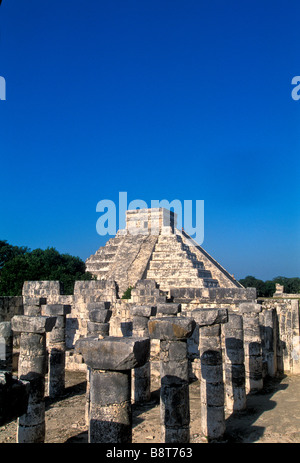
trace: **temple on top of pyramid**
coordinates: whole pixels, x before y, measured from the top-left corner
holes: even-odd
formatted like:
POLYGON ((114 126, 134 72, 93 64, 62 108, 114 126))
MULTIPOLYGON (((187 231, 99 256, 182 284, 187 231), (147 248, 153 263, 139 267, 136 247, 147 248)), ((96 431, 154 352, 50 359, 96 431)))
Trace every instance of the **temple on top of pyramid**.
POLYGON ((162 208, 129 210, 126 213, 126 228, 119 230, 114 238, 109 239, 107 243, 86 260, 86 270, 96 276, 98 280, 114 280, 118 286, 119 298, 130 287, 134 287, 139 280, 148 279, 155 280, 161 291, 169 296, 171 288, 244 288, 241 284, 198 244, 190 237, 186 231, 177 229, 177 215, 172 211, 162 208))

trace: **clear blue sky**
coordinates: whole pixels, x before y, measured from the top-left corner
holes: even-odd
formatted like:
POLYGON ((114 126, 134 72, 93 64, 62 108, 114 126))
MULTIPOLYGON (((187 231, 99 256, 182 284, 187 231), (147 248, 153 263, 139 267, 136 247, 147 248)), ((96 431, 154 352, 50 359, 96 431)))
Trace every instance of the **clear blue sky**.
POLYGON ((128 201, 141 198, 148 203, 153 199, 205 200, 205 236, 203 247, 237 278, 253 275, 266 280, 281 275, 289 277, 300 276, 300 102, 291 98, 292 78, 300 74, 299 1, 257 0, 180 0, 95 0, 79 1, 3 0, 0 10, 0 76, 5 77, 7 89, 6 101, 0 101, 0 153, 1 159, 0 202, 0 238, 16 245, 26 245, 32 249, 52 246, 61 252, 79 256, 84 260, 107 241, 96 233, 96 205, 102 198, 117 201, 120 190, 128 193, 128 201))

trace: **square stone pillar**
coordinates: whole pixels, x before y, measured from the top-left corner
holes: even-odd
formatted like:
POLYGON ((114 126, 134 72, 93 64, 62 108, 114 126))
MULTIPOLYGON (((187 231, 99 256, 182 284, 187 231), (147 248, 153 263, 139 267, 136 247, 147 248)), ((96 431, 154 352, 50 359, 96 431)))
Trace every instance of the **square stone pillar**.
POLYGON ((228 312, 228 323, 225 323, 223 328, 224 338, 224 345, 225 385, 225 398, 227 411, 232 412, 245 410, 246 406, 245 372, 244 357, 243 316, 232 312, 228 312))
POLYGON ((208 441, 222 440, 225 430, 225 410, 224 387, 222 357, 221 328, 221 323, 227 323, 228 319, 228 313, 227 309, 203 308, 205 309, 194 309, 193 316, 199 328, 199 345, 201 372, 200 375, 200 391, 201 413, 201 431, 208 441))
POLYGON ((150 344, 150 338, 114 337, 110 336, 102 339, 92 338, 83 338, 76 341, 75 349, 82 354, 85 362, 90 370, 90 406, 88 439, 90 443, 132 443, 131 383, 131 369, 143 366, 149 360, 150 344))
MULTIPOLYGON (((150 359, 143 366, 136 368, 132 370, 132 392, 131 390, 132 403, 141 403, 146 402, 150 400, 151 392, 151 376, 150 359)), ((133 328, 132 335, 135 337, 149 337, 149 333, 148 324, 150 317, 155 315, 156 311, 156 306, 151 306, 144 305, 142 306, 135 306, 131 308, 131 312, 133 319, 133 328)))
POLYGON ((49 304, 44 306, 44 314, 47 316, 52 316, 56 317, 56 322, 54 328, 48 333, 48 347, 49 351, 48 368, 48 395, 52 398, 60 397, 64 393, 65 387, 65 363, 66 341, 66 334, 65 330, 66 326, 66 315, 71 313, 71 305, 55 304, 49 304))
POLYGON ((151 339, 160 339, 160 363, 161 379, 160 402, 161 428, 161 438, 163 443, 188 443, 190 439, 190 418, 189 395, 189 374, 187 352, 187 339, 192 333, 196 325, 193 319, 181 317, 162 317, 149 321, 149 332, 151 339))
POLYGON ((12 330, 21 334, 20 339, 20 348, 18 374, 20 380, 24 380, 29 382, 29 396, 27 412, 18 418, 17 443, 39 443, 44 442, 45 434, 45 404, 44 400, 45 384, 46 360, 46 333, 52 330, 56 321, 56 317, 36 316, 16 316, 12 318, 12 330))
MULTIPOLYGON (((113 311, 110 311, 111 303, 107 301, 100 302, 88 303, 87 308, 89 316, 89 320, 87 323, 87 335, 93 337, 97 338, 102 339, 109 336, 110 324, 109 322, 113 311)), ((89 368, 87 368, 87 376, 86 399, 85 415, 87 426, 89 423, 90 399, 90 377, 91 373, 89 368)))
POLYGON ((245 358, 246 384, 246 393, 255 393, 263 388, 262 349, 260 319, 259 314, 261 313, 262 309, 261 305, 254 303, 241 303, 239 306, 239 311, 243 317, 244 344, 245 358))

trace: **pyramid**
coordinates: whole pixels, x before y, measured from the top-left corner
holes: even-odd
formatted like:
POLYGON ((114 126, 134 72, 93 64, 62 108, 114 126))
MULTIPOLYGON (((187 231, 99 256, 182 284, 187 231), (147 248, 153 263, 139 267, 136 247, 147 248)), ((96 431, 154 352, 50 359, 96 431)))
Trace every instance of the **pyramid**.
POLYGON ((126 212, 126 228, 119 230, 114 238, 109 239, 107 243, 86 260, 86 269, 100 280, 105 279, 115 280, 118 287, 119 297, 121 297, 128 287, 135 287, 138 280, 149 279, 155 280, 161 290, 169 293, 171 288, 243 288, 243 286, 185 232, 176 228, 176 214, 164 208, 130 210, 126 212))

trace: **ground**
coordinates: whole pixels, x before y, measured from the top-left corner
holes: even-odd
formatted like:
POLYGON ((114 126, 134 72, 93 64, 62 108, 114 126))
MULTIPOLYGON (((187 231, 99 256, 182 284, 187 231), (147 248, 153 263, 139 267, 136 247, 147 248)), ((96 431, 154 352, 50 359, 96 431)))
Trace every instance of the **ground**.
MULTIPOLYGON (((268 380, 262 392, 247 397, 247 411, 226 417, 226 434, 223 442, 232 443, 300 443, 300 375, 289 375, 279 379, 268 380)), ((46 396, 46 443, 87 443, 87 427, 85 421, 85 406, 86 374, 82 372, 74 372, 66 371, 66 388, 64 396, 58 400, 51 400, 46 396)), ((133 443, 160 443, 159 392, 159 384, 156 379, 152 385, 152 394, 150 403, 139 406, 133 405, 133 443)), ((200 435, 199 383, 196 381, 190 385, 191 427, 191 443, 205 443, 205 438, 200 435)), ((0 443, 12 443, 16 442, 17 421, 13 421, 0 428, 0 443)))

